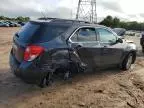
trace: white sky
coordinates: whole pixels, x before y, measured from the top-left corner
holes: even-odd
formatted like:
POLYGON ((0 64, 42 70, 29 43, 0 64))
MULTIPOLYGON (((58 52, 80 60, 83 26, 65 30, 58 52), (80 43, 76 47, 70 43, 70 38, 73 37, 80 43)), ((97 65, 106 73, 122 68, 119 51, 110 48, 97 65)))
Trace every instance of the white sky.
MULTIPOLYGON (((70 18, 71 16, 75 17, 76 10, 78 2, 78 0, 0 0, 0 15, 8 16, 12 17, 19 16, 29 16, 33 18, 36 17, 40 17, 41 15, 41 11, 44 11, 48 17, 53 17, 70 18), (73 16, 72 14, 73 12, 73 16)), ((119 17, 121 20, 136 21, 144 22, 144 0, 97 0, 97 9, 98 19, 101 20, 106 16, 108 15, 115 16, 119 17)))

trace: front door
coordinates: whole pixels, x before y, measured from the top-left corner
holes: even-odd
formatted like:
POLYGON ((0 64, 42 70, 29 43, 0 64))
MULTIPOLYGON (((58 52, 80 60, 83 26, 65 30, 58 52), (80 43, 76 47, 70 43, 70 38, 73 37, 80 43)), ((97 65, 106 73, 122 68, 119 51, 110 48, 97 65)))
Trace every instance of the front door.
POLYGON ((101 62, 101 64, 105 65, 109 65, 118 64, 120 63, 123 51, 123 45, 124 44, 115 42, 117 41, 117 37, 111 30, 104 28, 97 28, 96 30, 99 36, 99 39, 101 47, 101 57, 102 55, 101 59, 102 57, 101 62))
POLYGON ((100 60, 101 54, 100 56, 101 50, 100 45, 98 41, 97 42, 97 37, 96 33, 95 28, 91 27, 84 27, 79 29, 78 29, 70 39, 70 42, 71 48, 75 49, 75 50, 79 56, 82 62, 86 64, 87 66, 92 67, 99 66, 100 64, 100 60))

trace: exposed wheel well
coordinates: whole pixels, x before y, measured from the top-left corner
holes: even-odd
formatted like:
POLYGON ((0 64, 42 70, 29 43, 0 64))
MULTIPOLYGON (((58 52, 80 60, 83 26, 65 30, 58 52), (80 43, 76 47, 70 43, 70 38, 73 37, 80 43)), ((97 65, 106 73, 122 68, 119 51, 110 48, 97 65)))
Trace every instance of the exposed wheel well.
POLYGON ((64 66, 59 67, 56 69, 55 70, 56 73, 59 72, 57 73, 61 72, 62 73, 68 71, 68 70, 72 72, 73 73, 77 73, 78 72, 78 68, 80 68, 76 65, 78 64, 74 62, 68 62, 68 64, 64 66))

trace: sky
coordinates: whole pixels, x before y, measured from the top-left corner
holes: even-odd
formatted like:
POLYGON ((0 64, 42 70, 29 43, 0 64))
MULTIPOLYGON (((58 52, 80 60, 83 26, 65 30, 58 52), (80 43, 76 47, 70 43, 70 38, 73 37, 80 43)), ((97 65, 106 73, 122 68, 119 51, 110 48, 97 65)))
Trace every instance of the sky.
MULTIPOLYGON (((42 17, 42 13, 49 17, 69 18, 75 18, 76 11, 78 3, 78 0, 0 0, 0 15, 12 17, 23 16, 28 16, 32 18, 42 17)), ((144 5, 144 0, 97 0, 97 11, 98 21, 100 21, 105 17, 108 15, 112 15, 111 16, 120 18, 121 20, 128 21, 133 21, 144 22, 144 8, 143 3, 144 5)))

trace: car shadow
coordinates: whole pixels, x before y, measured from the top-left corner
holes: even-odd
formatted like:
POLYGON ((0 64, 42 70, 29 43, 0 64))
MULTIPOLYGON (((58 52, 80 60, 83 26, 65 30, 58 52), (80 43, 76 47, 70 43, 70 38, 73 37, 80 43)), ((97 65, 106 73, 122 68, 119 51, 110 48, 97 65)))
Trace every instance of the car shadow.
POLYGON ((9 69, 0 69, 0 104, 5 104, 9 103, 10 100, 15 98, 21 95, 26 93, 30 93, 37 90, 39 88, 34 85, 30 85, 25 83, 18 78, 13 75, 10 71, 9 69))
POLYGON ((58 89, 65 89, 66 86, 64 86, 65 84, 71 87, 71 85, 79 83, 79 82, 82 83, 88 79, 92 79, 92 76, 94 80, 96 80, 102 77, 105 77, 117 74, 123 72, 116 68, 107 68, 105 69, 96 69, 95 72, 92 72, 80 73, 74 76, 71 80, 67 81, 64 81, 64 80, 60 78, 56 80, 54 80, 54 83, 50 86, 46 88, 43 89, 38 87, 38 86, 30 84, 27 84, 12 74, 9 69, 0 69, 0 106, 1 104, 5 105, 10 104, 11 101, 14 100, 15 100, 21 97, 27 97, 31 98, 36 94, 37 96, 44 92, 55 92, 60 90, 58 89))

